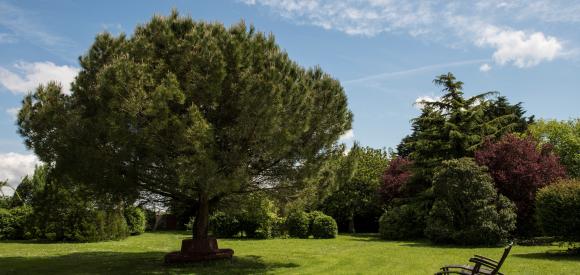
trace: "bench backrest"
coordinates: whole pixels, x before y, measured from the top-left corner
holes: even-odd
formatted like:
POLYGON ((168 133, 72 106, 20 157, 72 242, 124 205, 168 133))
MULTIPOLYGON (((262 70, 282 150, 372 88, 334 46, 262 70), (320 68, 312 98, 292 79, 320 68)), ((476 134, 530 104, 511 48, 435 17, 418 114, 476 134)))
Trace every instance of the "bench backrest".
POLYGON ((513 242, 511 242, 505 247, 504 252, 501 258, 498 262, 498 264, 496 268, 492 271, 492 274, 497 274, 499 271, 504 262, 508 255, 511 250, 512 246, 513 246, 513 242))

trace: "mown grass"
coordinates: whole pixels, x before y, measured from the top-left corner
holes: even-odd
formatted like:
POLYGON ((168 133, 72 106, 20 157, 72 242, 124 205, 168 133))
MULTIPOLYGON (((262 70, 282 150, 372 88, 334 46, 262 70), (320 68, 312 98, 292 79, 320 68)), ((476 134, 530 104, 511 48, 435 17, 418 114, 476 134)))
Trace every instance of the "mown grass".
MULTIPOLYGON (((176 266, 166 266, 161 262, 165 253, 179 249, 181 239, 189 237, 186 233, 161 232, 132 237, 125 240, 97 243, 44 243, 9 241, 0 242, 0 274, 258 274, 262 273, 295 274, 433 274, 441 265, 455 263, 465 263, 474 253, 496 258, 502 254, 502 248, 471 248, 447 246, 434 246, 426 242, 403 242, 383 241, 372 235, 341 235, 336 239, 324 240, 306 239, 243 240, 239 239, 220 240, 220 247, 234 248, 235 252, 234 260, 176 266)), ((563 248, 556 246, 515 246, 501 271, 505 274, 580 274, 580 256, 568 255, 562 252, 563 248)))

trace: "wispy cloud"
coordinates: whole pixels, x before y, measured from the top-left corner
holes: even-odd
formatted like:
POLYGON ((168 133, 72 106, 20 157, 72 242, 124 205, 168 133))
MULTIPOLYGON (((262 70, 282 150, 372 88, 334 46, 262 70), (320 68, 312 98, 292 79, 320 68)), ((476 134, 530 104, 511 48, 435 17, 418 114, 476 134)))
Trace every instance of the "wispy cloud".
POLYGON ((525 30, 511 27, 511 25, 524 25, 546 27, 536 22, 542 22, 546 24, 557 22, 580 22, 580 3, 571 3, 560 1, 533 0, 527 1, 518 0, 510 1, 487 0, 467 1, 456 0, 439 2, 433 1, 350 0, 342 1, 320 0, 301 1, 297 0, 244 0, 244 4, 264 7, 288 20, 301 24, 307 24, 343 32, 350 35, 374 36, 383 33, 406 33, 411 36, 435 41, 452 46, 465 44, 493 50, 492 60, 499 65, 513 65, 521 68, 525 68, 566 56, 564 44, 561 39, 527 27, 525 30), (557 16, 563 13, 563 17, 557 16))
POLYGON ((38 85, 47 83, 50 81, 55 81, 60 82, 63 86, 64 91, 68 93, 70 90, 70 84, 74 79, 78 73, 79 69, 77 68, 65 65, 60 66, 50 62, 35 62, 31 63, 25 62, 21 62, 14 64, 12 70, 0 66, 0 84, 13 93, 26 93, 34 90, 38 85))
POLYGON ((26 10, 21 9, 5 2, 0 2, 0 25, 11 32, 10 36, 15 39, 28 41, 51 52, 56 55, 68 61, 75 61, 76 55, 72 55, 77 47, 76 43, 69 39, 52 33, 44 28, 34 20, 36 15, 26 10))
POLYGON ((430 71, 440 69, 462 66, 476 64, 489 61, 489 59, 476 59, 472 60, 469 60, 438 64, 429 65, 420 67, 403 70, 398 71, 375 74, 359 78, 343 81, 341 82, 344 84, 351 84, 361 82, 366 82, 372 80, 378 80, 401 76, 409 75, 421 72, 430 71))

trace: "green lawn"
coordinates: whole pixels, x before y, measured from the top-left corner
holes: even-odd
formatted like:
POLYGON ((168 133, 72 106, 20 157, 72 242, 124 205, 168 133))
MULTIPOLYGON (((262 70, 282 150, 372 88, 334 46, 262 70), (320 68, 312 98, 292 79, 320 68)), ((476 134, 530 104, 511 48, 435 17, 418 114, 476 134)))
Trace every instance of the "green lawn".
MULTIPOLYGON (((434 246, 424 242, 400 242, 382 241, 373 236, 365 235, 343 236, 332 240, 298 239, 253 240, 220 240, 220 247, 228 247, 236 250, 233 262, 225 261, 209 263, 177 266, 164 266, 161 261, 165 253, 179 248, 181 239, 188 237, 185 233, 149 233, 119 241, 96 243, 73 244, 69 243, 41 243, 0 241, 0 274, 163 274, 190 273, 205 274, 209 273, 236 274, 274 273, 287 274, 432 274, 444 263, 463 263, 475 253, 497 258, 501 253, 503 248, 466 248, 434 246)), ((515 246, 503 269, 505 274, 580 274, 580 256, 572 256, 559 253, 563 248, 556 246, 515 246)))

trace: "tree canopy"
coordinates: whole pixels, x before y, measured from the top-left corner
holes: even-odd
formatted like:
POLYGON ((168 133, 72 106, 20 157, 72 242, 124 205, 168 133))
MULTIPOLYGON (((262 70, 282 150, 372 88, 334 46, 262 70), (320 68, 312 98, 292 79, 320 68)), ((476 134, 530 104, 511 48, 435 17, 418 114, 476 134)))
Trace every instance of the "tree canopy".
POLYGON ((404 139, 402 143, 398 146, 398 150, 402 156, 408 155, 413 162, 415 182, 424 187, 429 186, 433 176, 433 171, 442 161, 467 157, 472 157, 474 152, 487 138, 496 138, 518 126, 522 127, 522 118, 523 112, 518 105, 512 106, 502 99, 497 101, 487 99, 498 92, 487 92, 465 98, 463 91, 463 82, 457 80, 451 72, 437 77, 432 81, 436 85, 442 87, 443 94, 439 100, 431 102, 427 101, 420 102, 424 105, 420 116, 412 120, 412 134, 404 139))
POLYGON ((539 120, 530 127, 530 134, 542 143, 548 143, 552 145, 560 157, 560 162, 566 167, 568 175, 573 178, 580 178, 580 118, 565 121, 547 120, 539 120))
POLYGON ((498 191, 516 204, 518 212, 518 234, 529 235, 534 233, 534 211, 535 195, 539 189, 553 183, 558 180, 566 177, 565 167, 559 163, 559 159, 549 144, 540 145, 531 137, 520 138, 509 133, 496 142, 488 141, 475 153, 475 159, 478 164, 487 167, 498 191))
POLYGON ((329 197, 325 199, 322 208, 339 220, 346 220, 348 223, 348 231, 354 233, 355 229, 354 216, 364 214, 374 211, 378 213, 374 222, 378 222, 378 218, 380 214, 377 191, 381 183, 381 177, 389 162, 388 153, 384 150, 367 147, 361 147, 356 143, 347 155, 342 158, 341 163, 338 168, 335 186, 336 188, 329 197))
POLYGON ((148 192, 187 202, 198 209, 196 237, 207 237, 208 208, 210 204, 231 193, 292 186, 300 182, 300 178, 322 163, 340 135, 351 127, 352 115, 347 107, 347 98, 339 82, 318 68, 304 69, 296 63, 277 45, 273 36, 263 34, 241 22, 228 28, 220 24, 193 21, 190 17, 181 17, 175 11, 169 16, 156 16, 149 22, 136 28, 131 36, 103 33, 98 35, 87 53, 80 57, 81 70, 73 83, 70 95, 63 93, 60 85, 52 83, 42 86, 24 99, 18 118, 19 131, 28 146, 58 174, 65 175, 120 199, 135 198, 142 192, 148 192))

